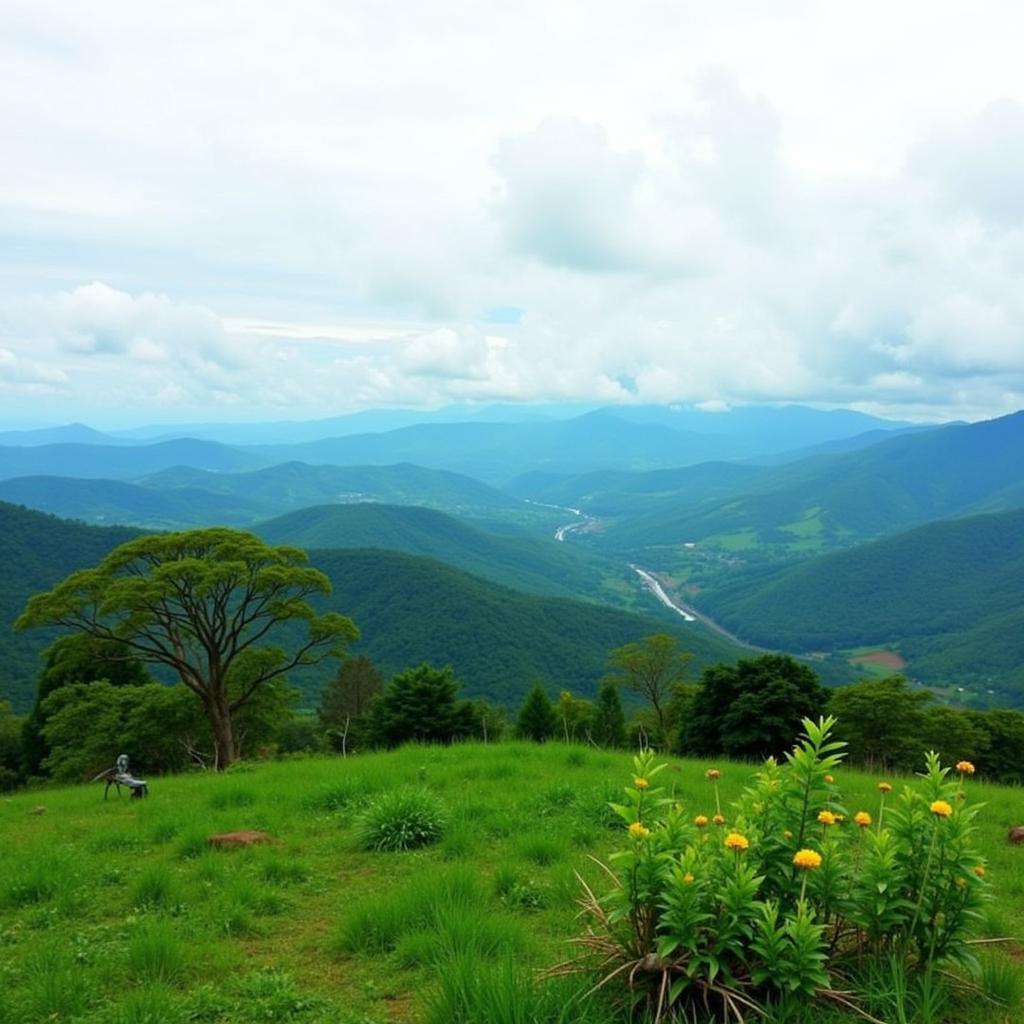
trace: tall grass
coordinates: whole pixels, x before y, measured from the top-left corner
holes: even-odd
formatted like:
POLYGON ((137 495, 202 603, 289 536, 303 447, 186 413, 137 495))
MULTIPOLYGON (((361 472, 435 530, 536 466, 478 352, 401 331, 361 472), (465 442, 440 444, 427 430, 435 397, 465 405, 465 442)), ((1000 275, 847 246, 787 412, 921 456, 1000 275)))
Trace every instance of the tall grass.
POLYGON ((446 964, 435 991, 427 998, 424 1024, 620 1024, 625 1019, 600 1000, 600 995, 586 995, 590 983, 567 981, 540 983, 510 959, 491 966, 476 959, 463 957, 446 964))
POLYGON ((484 899, 478 876, 468 868, 461 867, 437 873, 418 875, 397 890, 366 897, 347 912, 329 945, 337 953, 364 953, 387 952, 394 950, 401 938, 412 932, 434 927, 444 913, 454 911, 479 913, 484 899))

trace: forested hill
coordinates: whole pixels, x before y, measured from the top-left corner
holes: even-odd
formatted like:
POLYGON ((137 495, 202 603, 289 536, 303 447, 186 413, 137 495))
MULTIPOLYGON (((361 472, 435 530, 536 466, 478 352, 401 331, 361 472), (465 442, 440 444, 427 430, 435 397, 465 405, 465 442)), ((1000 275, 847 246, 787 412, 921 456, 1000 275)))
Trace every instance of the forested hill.
MULTIPOLYGON (((694 624, 684 624, 668 613, 639 616, 592 603, 534 596, 502 587, 430 559, 380 550, 334 551, 311 551, 311 562, 330 576, 334 588, 330 606, 354 618, 363 634, 359 647, 391 672, 424 661, 454 665, 470 693, 517 703, 536 676, 548 679, 554 687, 565 687, 592 694, 610 648, 655 632, 675 632, 701 663, 735 659, 744 651, 694 624)), ((10 627, 31 595, 51 587, 73 570, 94 565, 114 547, 139 533, 130 529, 91 527, 0 502, 0 534, 6 538, 0 572, 0 699, 11 699, 22 712, 30 705, 40 665, 39 654, 53 636, 43 629, 14 634, 10 627)), ((325 665, 293 680, 306 691, 303 703, 310 704, 333 668, 325 665)))
POLYGON ((30 596, 53 586, 72 571, 94 565, 113 548, 137 535, 138 531, 122 527, 92 527, 0 502, 0 534, 3 557, 0 561, 0 699, 11 699, 17 710, 24 710, 34 698, 35 683, 40 665, 39 654, 55 635, 45 629, 13 634, 12 626, 30 596))
MULTIPOLYGON (((660 631, 677 635, 698 664, 730 661, 749 653, 704 629, 669 616, 640 616, 600 605, 566 599, 537 597, 501 587, 430 559, 380 550, 320 550, 310 552, 312 563, 330 576, 334 589, 329 606, 353 617, 363 634, 356 649, 369 655, 389 672, 425 661, 438 665, 452 664, 468 695, 483 696, 512 705, 518 704, 536 678, 547 680, 553 689, 567 688, 591 698, 605 669, 608 649, 660 631)), ((303 682, 306 688, 318 689, 325 675, 314 673, 303 682)))
POLYGON ((597 556, 543 536, 507 536, 491 534, 444 513, 421 507, 366 503, 320 506, 296 511, 257 526, 253 529, 271 544, 290 544, 306 548, 381 548, 428 556, 484 578, 519 590, 551 596, 597 598, 602 592, 605 574, 628 579, 632 575, 625 564, 605 561, 597 556))
POLYGON ((830 650, 871 645, 894 645, 909 661, 908 672, 930 681, 973 685, 1013 695, 1013 703, 1024 701, 1024 509, 934 523, 902 534, 779 569, 738 572, 700 595, 699 605, 746 640, 776 644, 790 650, 830 650))
POLYGON ((653 544, 671 544, 746 532, 759 544, 801 543, 805 546, 848 546, 855 542, 898 532, 926 522, 989 511, 1016 506, 1024 478, 1024 411, 998 419, 900 435, 863 450, 831 456, 818 456, 763 472, 712 502, 696 505, 684 495, 668 495, 662 507, 611 526, 604 539, 610 547, 632 549, 653 544))

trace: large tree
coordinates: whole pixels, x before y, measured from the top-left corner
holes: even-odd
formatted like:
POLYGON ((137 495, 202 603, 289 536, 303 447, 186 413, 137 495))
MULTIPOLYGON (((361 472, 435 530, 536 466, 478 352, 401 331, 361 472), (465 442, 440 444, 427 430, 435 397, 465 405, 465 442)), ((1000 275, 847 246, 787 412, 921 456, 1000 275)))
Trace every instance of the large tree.
POLYGON ((328 577, 307 565, 307 554, 294 547, 271 547, 252 534, 219 527, 137 538, 116 548, 94 568, 74 572, 50 591, 31 598, 15 628, 55 625, 120 645, 125 657, 170 667, 200 701, 213 733, 217 766, 223 770, 239 756, 233 716, 256 698, 262 688, 295 668, 344 654, 347 644, 359 636, 351 619, 336 613, 318 615, 308 599, 331 593, 328 577))

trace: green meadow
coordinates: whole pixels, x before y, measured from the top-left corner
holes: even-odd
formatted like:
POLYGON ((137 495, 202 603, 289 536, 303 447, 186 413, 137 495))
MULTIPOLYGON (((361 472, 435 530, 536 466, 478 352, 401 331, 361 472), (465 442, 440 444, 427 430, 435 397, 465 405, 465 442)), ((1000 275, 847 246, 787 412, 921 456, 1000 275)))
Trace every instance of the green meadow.
MULTIPOLYGON (((580 931, 577 872, 600 892, 602 860, 624 843, 624 825, 607 808, 631 780, 631 756, 579 746, 509 744, 403 748, 392 753, 247 764, 222 775, 197 774, 151 779, 149 800, 103 799, 102 785, 36 790, 0 800, 0 1021, 138 1024, 293 1021, 303 1024, 534 1024, 629 1021, 628 1014, 603 993, 587 996, 593 977, 544 982, 538 972, 574 955, 568 940, 580 931), (380 797, 409 788, 428 791, 439 836, 432 844, 408 852, 366 851, 364 813, 380 797), (274 840, 267 845, 227 852, 209 848, 208 835, 240 829, 265 830, 274 840)), ((943 979, 944 995, 930 1017, 885 999, 893 978, 874 979, 869 1009, 881 1021, 1006 1024, 1021 1020, 1023 937, 1007 943, 980 943, 981 976, 973 981, 943 979)), ((1024 935, 1024 848, 1007 844, 1007 828, 1024 823, 1024 791, 970 782, 971 797, 984 803, 980 833, 992 894, 977 936, 984 940, 1024 935)), ((692 814, 715 812, 706 762, 671 760, 661 779, 692 814)), ((837 778, 848 807, 877 812, 877 776, 843 770, 837 778)), ((753 767, 719 762, 723 804, 738 796, 753 767)), ((853 1021, 854 1015, 816 1005, 787 1024, 853 1021)))

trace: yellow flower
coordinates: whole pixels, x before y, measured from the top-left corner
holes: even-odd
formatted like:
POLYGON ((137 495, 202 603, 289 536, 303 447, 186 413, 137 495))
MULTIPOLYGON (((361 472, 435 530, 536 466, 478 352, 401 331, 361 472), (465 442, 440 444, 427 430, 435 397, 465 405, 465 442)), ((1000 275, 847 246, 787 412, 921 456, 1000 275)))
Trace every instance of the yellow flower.
POLYGON ((787 829, 783 834, 785 839, 789 840, 793 838, 793 832, 787 829))
POLYGON ((938 817, 947 818, 951 816, 953 810, 951 806, 948 802, 941 800, 936 800, 930 804, 930 811, 938 817))
POLYGON ((955 766, 957 771, 962 774, 973 775, 976 769, 972 762, 965 760, 961 760, 955 766))
POLYGON ((649 786, 649 782, 646 778, 638 777, 634 779, 634 785, 636 789, 641 790, 646 790, 649 786))
POLYGON ((837 823, 841 823, 841 822, 845 821, 845 815, 837 813, 835 815, 835 819, 837 823))
POLYGON ((646 839, 650 834, 650 830, 641 823, 639 822, 635 822, 629 825, 629 833, 633 838, 640 839, 646 839))
POLYGON ((985 877, 986 871, 985 866, 978 865, 973 868, 973 873, 979 878, 985 877))
POLYGON ((823 810, 817 815, 817 820, 825 826, 834 826, 837 822, 837 816, 832 812, 827 810, 823 810))
POLYGON ((694 875, 688 871, 683 878, 683 882, 688 885, 694 883, 694 875))
POLYGON ((854 816, 855 823, 862 828, 869 827, 872 823, 871 815, 867 812, 863 811, 859 811, 854 816))
POLYGON ((966 884, 966 879, 962 877, 957 877, 955 881, 957 886, 963 888, 966 884))
POLYGON ((721 826, 725 824, 725 819, 721 814, 716 814, 713 818, 713 823, 717 826, 721 826))
POLYGON ((796 852, 793 857, 793 863, 795 867, 805 870, 814 870, 821 866, 822 858, 820 854, 813 850, 804 848, 796 852))
POLYGON ((893 787, 889 782, 883 782, 878 783, 877 788, 881 793, 885 794, 891 792, 893 787))
POLYGON ((745 851, 749 846, 749 842, 746 837, 741 834, 734 832, 730 832, 726 837, 723 844, 728 848, 737 852, 745 851))
POLYGON ((826 774, 824 777, 824 781, 828 784, 834 784, 834 777, 830 774, 826 774))
POLYGON ((708 818, 703 815, 698 815, 694 818, 693 823, 697 828, 705 828, 708 824, 708 818))
POLYGON ((705 773, 706 778, 710 781, 714 781, 720 778, 720 770, 713 768, 709 768, 705 773))

